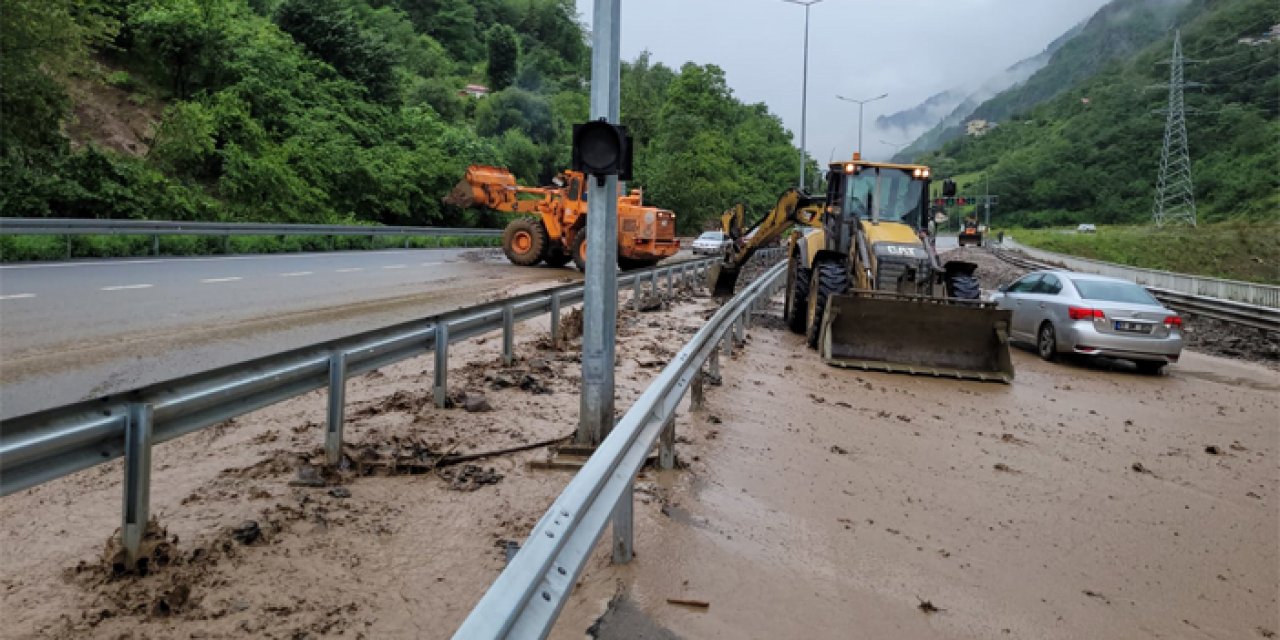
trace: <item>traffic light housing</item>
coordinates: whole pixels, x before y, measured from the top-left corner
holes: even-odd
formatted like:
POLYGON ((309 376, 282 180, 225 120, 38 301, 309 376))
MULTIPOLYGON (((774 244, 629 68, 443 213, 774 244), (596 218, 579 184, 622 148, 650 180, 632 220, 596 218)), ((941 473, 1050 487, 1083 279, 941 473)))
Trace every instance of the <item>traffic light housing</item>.
POLYGON ((632 142, 625 126, 609 123, 603 117, 598 120, 574 125, 572 139, 572 155, 571 166, 573 170, 596 176, 598 184, 603 184, 604 176, 617 175, 620 180, 630 180, 632 176, 632 142))

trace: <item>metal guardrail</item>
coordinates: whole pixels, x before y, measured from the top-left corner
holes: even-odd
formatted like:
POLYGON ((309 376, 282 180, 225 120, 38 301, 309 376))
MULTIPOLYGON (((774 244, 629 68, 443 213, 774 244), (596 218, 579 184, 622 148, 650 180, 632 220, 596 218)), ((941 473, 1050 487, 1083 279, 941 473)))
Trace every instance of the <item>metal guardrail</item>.
POLYGON ((1021 245, 1006 235, 1003 243, 1007 248, 1016 249, 1034 259, 1053 262, 1074 270, 1127 279, 1142 285, 1172 292, 1194 296, 1203 296, 1263 307, 1280 308, 1280 286, 1200 276, 1133 267, 1046 251, 1021 245))
POLYGON ((152 236, 152 254, 160 255, 159 236, 219 236, 223 238, 224 252, 229 252, 229 240, 231 236, 270 236, 287 235, 324 236, 330 238, 330 250, 335 236, 376 237, 394 237, 403 238, 406 249, 411 237, 460 237, 465 248, 472 238, 501 238, 503 230, 495 229, 401 226, 322 225, 310 224, 238 223, 95 219, 35 218, 0 218, 0 235, 48 235, 65 236, 68 259, 72 254, 72 237, 88 235, 115 235, 152 236))
MULTIPOLYGON (((1280 308, 1267 307, 1207 296, 1189 294, 1148 285, 1144 285, 1156 298, 1171 308, 1179 311, 1212 318, 1227 322, 1248 326, 1267 331, 1280 332, 1280 308)), ((996 248, 990 248, 999 259, 1029 269, 1057 268, 1057 266, 1039 260, 1011 255, 1007 252, 996 248)))
MULTIPOLYGON (((0 421, 0 497, 124 456, 125 470, 122 540, 128 558, 137 551, 149 514, 150 450, 152 446, 319 388, 328 388, 328 411, 325 429, 325 449, 330 465, 340 460, 345 416, 346 379, 395 362, 435 351, 433 389, 436 406, 447 405, 448 344, 496 330, 502 329, 501 351, 505 363, 514 361, 514 323, 550 313, 551 339, 557 341, 561 307, 583 301, 583 285, 573 284, 530 293, 362 333, 155 384, 127 392, 110 395, 0 421)), ((655 293, 663 277, 669 294, 677 282, 703 276, 713 259, 702 258, 618 275, 619 285, 631 284, 634 300, 638 299, 646 282, 655 293)))
POLYGON ((640 396, 578 472, 533 529, 525 543, 455 633, 454 639, 539 638, 547 636, 606 526, 612 522, 614 562, 626 563, 632 558, 634 481, 656 440, 659 444, 659 466, 668 469, 674 467, 675 411, 687 390, 694 408, 702 404, 704 375, 719 376, 718 353, 730 354, 736 342, 745 341, 745 329, 753 313, 784 284, 785 262, 771 268, 722 307, 693 337, 640 396), (701 370, 708 363, 709 375, 701 370))

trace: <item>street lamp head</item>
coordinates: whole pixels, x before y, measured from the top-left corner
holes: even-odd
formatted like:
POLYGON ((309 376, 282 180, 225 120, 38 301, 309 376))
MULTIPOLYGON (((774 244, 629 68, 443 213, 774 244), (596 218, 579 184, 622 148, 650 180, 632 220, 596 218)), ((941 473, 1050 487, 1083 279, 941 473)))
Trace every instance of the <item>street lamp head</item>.
POLYGON ((786 2, 799 5, 807 7, 818 3, 823 0, 782 0, 786 2))

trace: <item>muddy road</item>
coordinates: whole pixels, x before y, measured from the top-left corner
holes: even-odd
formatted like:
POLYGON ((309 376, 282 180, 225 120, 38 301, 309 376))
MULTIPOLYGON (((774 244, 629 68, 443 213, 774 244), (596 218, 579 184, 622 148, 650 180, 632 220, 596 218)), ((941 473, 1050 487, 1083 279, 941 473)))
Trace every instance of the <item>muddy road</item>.
MULTIPOLYGON (((554 638, 1012 638, 1265 637, 1280 630, 1275 604, 1279 588, 1280 378, 1261 366, 1191 353, 1164 376, 1145 376, 1084 365, 1043 363, 1024 351, 1014 353, 1019 378, 1010 386, 829 369, 772 319, 750 329, 748 347, 722 363, 725 384, 708 389, 706 410, 693 413, 682 407, 677 421, 679 472, 644 471, 636 489, 636 562, 615 568, 599 545, 555 630, 554 638)), ((0 605, 6 638, 240 638, 247 637, 442 638, 450 636, 571 476, 535 465, 576 425, 580 365, 575 344, 552 348, 543 318, 518 325, 516 366, 502 367, 493 335, 451 347, 453 409, 432 407, 430 357, 407 361, 355 379, 348 385, 347 467, 335 473, 321 468, 325 398, 319 391, 159 446, 154 451, 155 554, 147 576, 115 574, 107 538, 119 522, 120 464, 109 464, 0 499, 0 605)), ((701 292, 685 291, 664 310, 619 313, 618 406, 626 408, 715 307, 701 292)))

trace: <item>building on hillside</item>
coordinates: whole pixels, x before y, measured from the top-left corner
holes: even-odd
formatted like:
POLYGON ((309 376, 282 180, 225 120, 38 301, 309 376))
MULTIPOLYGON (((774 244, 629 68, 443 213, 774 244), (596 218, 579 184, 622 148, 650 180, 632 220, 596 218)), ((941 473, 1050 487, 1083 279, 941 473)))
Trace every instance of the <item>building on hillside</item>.
POLYGON ((486 96, 490 93, 490 89, 486 86, 475 84, 468 84, 465 88, 459 91, 459 95, 464 97, 481 98, 486 96))
POLYGON ((988 133, 996 127, 997 123, 982 119, 973 119, 965 122, 967 136, 979 137, 988 133))
POLYGON ((1280 40, 1280 24, 1274 24, 1265 32, 1257 37, 1246 36, 1239 38, 1237 42, 1240 44, 1252 46, 1260 46, 1271 42, 1280 40))

